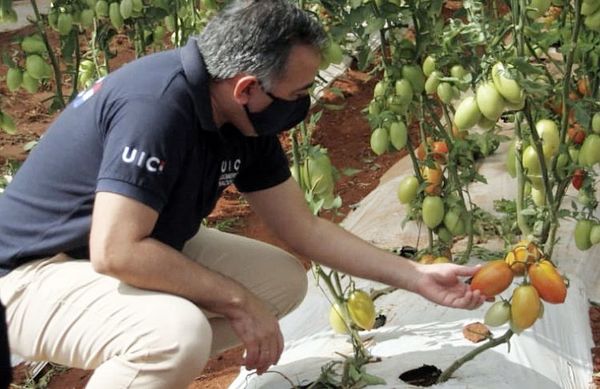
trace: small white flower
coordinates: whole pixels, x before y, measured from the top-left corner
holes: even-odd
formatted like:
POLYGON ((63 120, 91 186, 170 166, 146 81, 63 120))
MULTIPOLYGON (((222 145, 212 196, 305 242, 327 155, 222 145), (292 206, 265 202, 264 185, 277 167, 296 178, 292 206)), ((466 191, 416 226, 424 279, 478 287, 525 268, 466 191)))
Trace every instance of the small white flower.
POLYGON ((4 179, 8 185, 11 181, 12 181, 13 177, 12 175, 4 175, 4 179))

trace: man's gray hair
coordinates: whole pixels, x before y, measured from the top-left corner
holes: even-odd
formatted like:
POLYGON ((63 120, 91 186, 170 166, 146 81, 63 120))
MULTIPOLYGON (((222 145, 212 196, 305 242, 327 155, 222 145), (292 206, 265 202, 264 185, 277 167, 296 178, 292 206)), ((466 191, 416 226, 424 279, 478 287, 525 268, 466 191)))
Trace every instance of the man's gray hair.
POLYGON ((288 0, 235 0, 211 20, 199 36, 197 41, 209 73, 213 79, 228 79, 242 73, 256 76, 267 91, 271 88, 273 82, 283 75, 291 47, 296 44, 305 44, 313 46, 317 50, 322 50, 327 40, 327 36, 319 22, 311 14, 300 9, 288 0))

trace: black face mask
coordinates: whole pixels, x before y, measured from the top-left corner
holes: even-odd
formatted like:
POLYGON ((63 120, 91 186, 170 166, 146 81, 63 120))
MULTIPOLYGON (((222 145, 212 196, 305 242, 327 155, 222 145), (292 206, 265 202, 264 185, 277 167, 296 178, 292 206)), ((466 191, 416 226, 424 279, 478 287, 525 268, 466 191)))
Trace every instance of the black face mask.
POLYGON ((310 96, 302 97, 292 101, 279 98, 266 91, 264 92, 274 101, 261 112, 250 112, 246 104, 244 107, 245 111, 256 132, 260 136, 273 135, 291 128, 301 122, 307 116, 310 105, 310 96))

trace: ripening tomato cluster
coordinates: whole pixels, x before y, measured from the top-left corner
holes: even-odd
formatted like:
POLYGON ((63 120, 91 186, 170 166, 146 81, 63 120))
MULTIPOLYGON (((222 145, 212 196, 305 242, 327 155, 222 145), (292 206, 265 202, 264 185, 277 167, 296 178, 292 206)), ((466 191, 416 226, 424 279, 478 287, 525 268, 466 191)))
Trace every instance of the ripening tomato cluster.
POLYGON ((21 42, 21 49, 25 55, 24 60, 24 68, 18 65, 9 67, 6 77, 6 82, 8 90, 13 92, 21 87, 30 93, 36 93, 42 80, 50 78, 52 74, 52 67, 46 62, 45 55, 47 51, 45 44, 39 34, 34 34, 24 38, 21 42))
POLYGON ((525 103, 525 95, 523 90, 515 79, 511 72, 513 69, 499 62, 492 67, 491 74, 491 78, 481 83, 477 88, 475 96, 469 96, 461 101, 456 110, 454 117, 454 123, 459 131, 465 131, 476 125, 486 129, 493 127, 498 120, 505 109, 514 110, 519 110, 523 108, 525 103))
POLYGON ((363 330, 370 330, 374 327, 376 316, 375 304, 368 293, 359 289, 355 289, 350 295, 347 300, 341 304, 336 302, 330 309, 329 320, 331 326, 334 331, 341 334, 348 333, 351 325, 354 325, 363 330))
POLYGON ((503 292, 512 284, 515 277, 524 277, 522 282, 513 290, 510 300, 502 300, 494 303, 486 312, 484 320, 485 324, 492 326, 499 326, 509 322, 511 328, 515 333, 519 333, 533 325, 537 319, 543 315, 543 301, 554 304, 559 304, 565 302, 567 291, 567 284, 552 262, 547 259, 535 243, 528 241, 520 241, 508 252, 503 260, 497 260, 489 262, 480 268, 473 277, 471 283, 471 289, 478 290, 486 296, 491 298, 503 292))
POLYGON ((380 155, 388 151, 392 145, 395 150, 402 150, 406 145, 408 139, 407 132, 407 127, 402 118, 407 112, 414 96, 421 94, 424 89, 425 77, 420 67, 412 64, 406 64, 399 69, 395 75, 386 73, 383 80, 379 81, 374 88, 374 96, 368 107, 368 111, 373 128, 370 140, 370 146, 375 154, 380 155))

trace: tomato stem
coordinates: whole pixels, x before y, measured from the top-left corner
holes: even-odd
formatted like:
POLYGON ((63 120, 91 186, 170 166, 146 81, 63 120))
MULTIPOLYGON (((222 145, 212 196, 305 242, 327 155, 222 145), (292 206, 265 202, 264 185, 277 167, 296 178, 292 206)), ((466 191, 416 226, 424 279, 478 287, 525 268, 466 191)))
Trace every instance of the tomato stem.
POLYGON ((504 343, 508 343, 510 339, 514 333, 511 329, 508 329, 505 334, 498 338, 491 338, 485 343, 469 352, 462 357, 454 361, 451 366, 444 370, 440 376, 437 381, 438 384, 445 382, 450 379, 451 375, 463 365, 467 362, 475 358, 476 356, 485 351, 492 348, 504 343))

